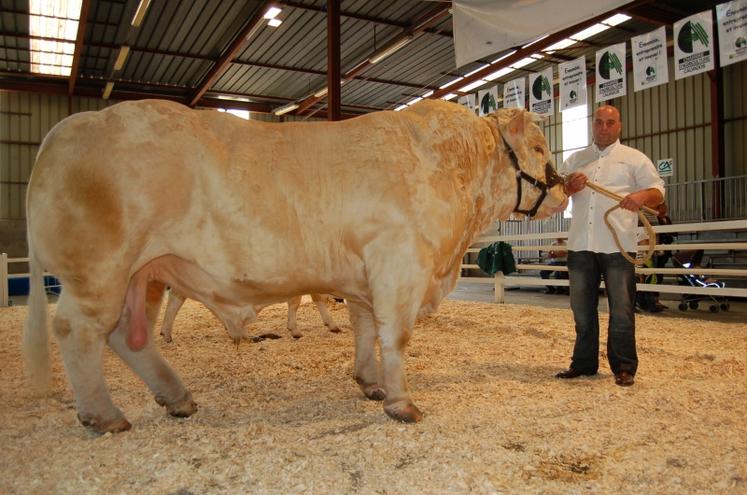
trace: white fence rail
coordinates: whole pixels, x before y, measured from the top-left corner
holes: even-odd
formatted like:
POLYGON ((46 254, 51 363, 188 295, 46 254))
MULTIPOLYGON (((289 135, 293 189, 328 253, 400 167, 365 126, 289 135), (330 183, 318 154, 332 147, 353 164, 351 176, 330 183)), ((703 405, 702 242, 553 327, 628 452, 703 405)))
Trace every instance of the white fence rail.
MULTIPOLYGON (((508 242, 525 241, 532 243, 513 247, 513 251, 546 251, 552 248, 549 241, 561 238, 567 238, 567 232, 553 232, 549 233, 520 234, 501 236, 483 236, 468 249, 467 253, 478 253, 483 246, 498 241, 508 242)), ((529 286, 568 286, 568 280, 556 279, 546 279, 525 275, 516 275, 506 276, 499 273, 494 277, 460 277, 460 281, 465 281, 490 284, 495 286, 495 301, 500 303, 504 301, 504 287, 529 286)), ((747 289, 739 288, 698 287, 666 284, 644 284, 638 283, 637 290, 642 291, 713 296, 747 297, 747 289)), ((747 231, 747 220, 728 221, 655 226, 654 231, 658 233, 677 233, 710 232, 718 231, 727 232, 747 231)), ((635 273, 642 274, 685 275, 706 275, 736 277, 747 277, 747 269, 723 269, 698 267, 688 268, 637 268, 635 273)), ((697 250, 722 251, 747 250, 747 242, 686 242, 660 245, 655 246, 657 250, 697 250)), ((19 273, 9 274, 9 265, 15 263, 28 263, 29 258, 9 258, 6 253, 0 253, 0 307, 9 306, 9 280, 27 278, 29 273, 19 273)), ((518 263, 516 268, 518 272, 536 270, 567 271, 567 267, 563 266, 518 263)), ((478 265, 466 263, 460 266, 464 269, 478 269, 478 265)))
MULTIPOLYGON (((495 242, 502 241, 510 244, 519 240, 531 243, 511 248, 515 251, 547 251, 556 247, 541 242, 567 238, 567 232, 550 232, 548 233, 520 234, 501 236, 482 236, 468 249, 467 253, 478 253, 482 247, 495 242)), ((498 272, 495 277, 461 277, 459 281, 465 281, 492 284, 495 288, 495 302, 504 303, 504 291, 505 287, 530 286, 568 286, 568 279, 545 279, 528 275, 514 275, 506 276, 498 272)), ((747 288, 712 287, 698 287, 683 285, 637 283, 637 290, 641 291, 725 297, 747 297, 747 288)), ((667 233, 732 232, 747 231, 747 220, 665 225, 652 227, 656 233, 667 233)), ((710 268, 694 266, 687 268, 636 268, 636 274, 688 275, 703 276, 703 275, 737 277, 747 277, 747 269, 733 268, 710 268)), ((727 242, 685 242, 656 245, 656 250, 678 251, 685 250, 728 251, 747 250, 747 242, 729 241, 727 242)), ((536 270, 559 271, 567 271, 567 266, 517 263, 517 272, 536 270)), ((478 269, 478 265, 466 263, 461 265, 463 269, 478 269)), ((640 248, 645 251, 646 246, 640 248)))

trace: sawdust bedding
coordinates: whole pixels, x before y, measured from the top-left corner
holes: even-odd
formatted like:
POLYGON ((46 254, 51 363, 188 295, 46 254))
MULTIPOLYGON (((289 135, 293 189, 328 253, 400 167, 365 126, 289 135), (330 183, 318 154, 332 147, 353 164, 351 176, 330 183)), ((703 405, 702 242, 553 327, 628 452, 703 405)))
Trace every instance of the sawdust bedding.
POLYGON ((280 304, 264 310, 250 334, 275 333, 283 338, 233 344, 217 321, 202 305, 189 300, 177 318, 173 344, 158 342, 165 357, 178 370, 201 408, 191 419, 174 419, 155 403, 144 385, 107 349, 105 370, 114 400, 134 426, 130 432, 95 437, 77 422, 72 395, 53 344, 54 381, 50 397, 35 400, 23 386, 19 343, 26 307, 0 309, 0 493, 124 493, 153 494, 260 493, 747 493, 747 352, 747 326, 638 316, 639 369, 635 387, 616 387, 605 362, 599 375, 570 382, 553 379, 553 373, 567 365, 572 346, 572 316, 568 310, 509 305, 445 301, 438 313, 417 323, 408 352, 408 373, 413 399, 426 414, 422 423, 407 426, 388 419, 379 403, 365 400, 352 378, 353 344, 346 311, 338 303, 330 312, 345 328, 339 335, 326 330, 313 304, 303 304, 298 314, 302 338, 294 341, 285 330, 286 307, 280 304))

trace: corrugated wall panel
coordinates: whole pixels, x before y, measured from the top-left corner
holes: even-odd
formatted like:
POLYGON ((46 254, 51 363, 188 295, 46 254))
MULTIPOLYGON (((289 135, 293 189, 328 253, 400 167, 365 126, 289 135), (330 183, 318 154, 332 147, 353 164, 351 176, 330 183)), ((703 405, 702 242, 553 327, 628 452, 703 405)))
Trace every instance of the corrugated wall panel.
POLYGON ((724 90, 724 115, 725 176, 732 176, 747 175, 747 63, 743 62, 726 67, 723 72, 724 90))
POLYGON ((30 93, 0 92, 0 219, 25 219, 25 201, 26 187, 39 146, 50 129, 57 123, 69 115, 68 109, 69 103, 73 113, 81 111, 101 109, 114 103, 96 98, 73 97, 68 103, 68 97, 30 93))

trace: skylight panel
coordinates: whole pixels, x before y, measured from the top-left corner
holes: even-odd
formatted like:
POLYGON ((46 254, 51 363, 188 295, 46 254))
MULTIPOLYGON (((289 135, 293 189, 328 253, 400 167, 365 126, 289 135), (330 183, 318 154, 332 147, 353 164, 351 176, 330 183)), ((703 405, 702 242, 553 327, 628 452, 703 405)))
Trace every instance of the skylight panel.
POLYGON ((29 24, 31 72, 45 74, 70 76, 80 15, 82 0, 29 0, 29 24))

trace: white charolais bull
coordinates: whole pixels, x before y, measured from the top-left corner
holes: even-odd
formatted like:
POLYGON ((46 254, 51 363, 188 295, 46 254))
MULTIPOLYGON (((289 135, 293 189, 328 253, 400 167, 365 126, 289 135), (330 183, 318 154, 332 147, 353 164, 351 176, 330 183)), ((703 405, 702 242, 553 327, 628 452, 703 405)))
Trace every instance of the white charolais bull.
POLYGON ((159 353, 151 332, 165 284, 211 308, 233 337, 244 337, 244 324, 257 316, 251 306, 281 301, 303 293, 331 293, 346 298, 355 337, 354 376, 367 398, 384 399, 384 412, 398 420, 414 423, 423 417, 409 395, 404 370, 404 353, 417 315, 433 311, 455 285, 464 251, 491 222, 517 211, 545 216, 566 206, 566 197, 551 165, 547 143, 532 115, 520 110, 502 110, 480 119, 462 106, 442 101, 422 101, 401 112, 379 112, 340 122, 277 124, 247 121, 213 111, 196 111, 165 101, 124 102, 101 111, 75 114, 58 124, 42 142, 28 189, 27 208, 32 290, 24 345, 28 374, 37 385, 48 381, 46 305, 41 283, 44 268, 55 274, 64 284, 53 324, 81 422, 99 432, 127 430, 131 425, 111 400, 102 370, 102 350, 107 343, 143 380, 171 415, 188 416, 197 410, 190 393, 159 353), (379 365, 375 348, 378 336, 381 358, 379 365))
MULTIPOLYGON (((166 306, 160 332, 166 342, 172 342, 172 335, 174 322, 178 312, 185 302, 186 298, 180 295, 173 290, 169 290, 166 306)), ((330 297, 323 294, 310 294, 311 298, 318 310, 322 318, 324 325, 332 332, 337 333, 341 331, 329 312, 326 304, 330 297)), ((287 327, 291 334, 295 338, 301 338, 302 334, 297 327, 297 312, 302 300, 302 296, 295 296, 287 300, 288 308, 287 327)), ((266 306, 255 306, 254 310, 257 314, 266 306)))

